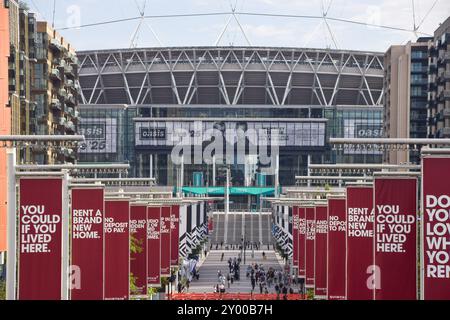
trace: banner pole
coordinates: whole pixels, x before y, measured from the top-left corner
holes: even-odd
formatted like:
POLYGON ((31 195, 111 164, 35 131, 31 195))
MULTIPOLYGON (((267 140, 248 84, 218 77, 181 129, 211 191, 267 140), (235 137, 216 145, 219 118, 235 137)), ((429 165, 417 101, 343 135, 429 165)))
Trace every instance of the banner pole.
POLYGON ((69 170, 62 170, 63 175, 62 190, 62 256, 61 283, 61 300, 69 300, 69 283, 68 285, 69 277, 69 218, 69 194, 68 189, 69 181, 69 170))
POLYGON ((16 163, 16 148, 7 148, 7 179, 8 191, 7 214, 7 233, 8 231, 7 240, 8 238, 7 247, 7 264, 6 287, 6 300, 16 300, 16 276, 17 254, 17 248, 16 244, 17 238, 16 215, 16 163))
POLYGON ((425 260, 424 253, 424 239, 425 233, 424 229, 425 225, 425 211, 424 200, 425 202, 424 195, 425 197, 424 188, 424 164, 425 158, 422 154, 421 161, 421 170, 422 176, 420 182, 420 198, 418 202, 419 204, 419 212, 420 220, 418 224, 419 247, 419 283, 420 287, 419 294, 419 300, 425 300, 424 291, 424 286, 425 280, 424 282, 425 273, 424 264, 425 260))

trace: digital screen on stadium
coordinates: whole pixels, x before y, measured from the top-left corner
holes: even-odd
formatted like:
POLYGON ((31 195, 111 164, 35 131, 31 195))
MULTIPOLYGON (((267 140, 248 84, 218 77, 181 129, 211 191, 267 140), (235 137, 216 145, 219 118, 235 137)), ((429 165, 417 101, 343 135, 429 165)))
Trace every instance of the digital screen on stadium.
POLYGON ((214 134, 221 134, 225 138, 227 143, 236 143, 238 132, 245 132, 246 138, 252 143, 259 146, 269 145, 277 138, 279 147, 324 147, 326 136, 326 120, 320 121, 293 122, 281 121, 215 121, 211 120, 203 121, 177 121, 169 120, 167 121, 137 121, 135 124, 135 138, 136 146, 141 147, 169 147, 181 144, 198 145, 211 140, 214 134))

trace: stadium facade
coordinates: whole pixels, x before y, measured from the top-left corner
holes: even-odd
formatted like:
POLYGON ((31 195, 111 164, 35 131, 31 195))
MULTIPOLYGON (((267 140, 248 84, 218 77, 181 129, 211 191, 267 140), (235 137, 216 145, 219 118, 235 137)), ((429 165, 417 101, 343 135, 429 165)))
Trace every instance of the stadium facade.
MULTIPOLYGON (((177 170, 171 159, 174 132, 179 128, 185 128, 191 132, 196 123, 202 121, 203 129, 218 126, 228 133, 239 127, 256 129, 268 135, 275 128, 281 138, 279 165, 279 181, 282 186, 295 185, 295 175, 307 175, 308 163, 379 163, 382 159, 381 152, 362 150, 333 150, 326 142, 329 137, 383 137, 383 53, 339 50, 288 48, 225 47, 186 47, 182 48, 157 48, 105 50, 77 52, 80 62, 79 78, 82 90, 80 112, 81 117, 79 131, 86 136, 88 142, 79 149, 79 159, 83 162, 129 161, 132 167, 130 176, 155 177, 160 185, 177 185, 177 170)), ((248 153, 244 165, 232 165, 233 186, 273 185, 273 177, 257 178, 261 168, 257 155, 248 153)), ((210 165, 191 164, 184 167, 184 186, 214 186, 220 176, 210 165)))

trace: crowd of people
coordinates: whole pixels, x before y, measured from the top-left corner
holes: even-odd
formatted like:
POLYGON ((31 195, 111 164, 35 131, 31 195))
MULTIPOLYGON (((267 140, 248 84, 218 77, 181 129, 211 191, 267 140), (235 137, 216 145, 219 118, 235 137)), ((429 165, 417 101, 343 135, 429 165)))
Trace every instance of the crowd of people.
POLYGON ((266 271, 264 266, 260 263, 259 265, 255 263, 247 267, 246 277, 250 280, 250 282, 252 289, 252 293, 259 289, 259 294, 267 294, 274 291, 277 295, 281 296, 282 295, 285 299, 287 294, 303 293, 304 287, 300 282, 298 278, 292 278, 289 272, 280 269, 276 270, 270 266, 266 271), (297 293, 294 286, 298 286, 297 293))
MULTIPOLYGON (((225 293, 227 286, 229 290, 234 281, 240 281, 240 265, 242 261, 240 254, 238 257, 230 258, 228 260, 228 271, 227 276, 223 275, 221 270, 218 270, 218 282, 215 287, 215 293, 225 293)), ((222 262, 225 254, 222 254, 222 262)))
MULTIPOLYGON (((259 263, 253 263, 246 267, 246 281, 250 281, 251 293, 268 294, 277 294, 278 299, 287 299, 289 294, 305 294, 304 280, 297 277, 292 277, 288 268, 277 268, 273 266, 267 267, 265 265, 267 258, 265 251, 260 252, 262 259, 259 263)), ((217 282, 213 288, 216 293, 226 293, 237 281, 241 281, 241 276, 242 252, 238 253, 237 257, 230 257, 225 261, 225 250, 221 256, 221 261, 228 266, 228 270, 224 274, 221 269, 217 271, 217 282)), ((189 287, 192 281, 199 280, 200 276, 197 264, 199 258, 185 261, 182 269, 185 280, 182 285, 178 283, 178 292, 189 292, 189 287)), ((255 243, 244 243, 246 249, 261 250, 262 246, 255 243)), ((221 247, 225 244, 221 243, 214 246, 221 247)), ((204 252, 206 257, 208 251, 205 247, 204 252)), ((242 249, 242 244, 235 249, 242 249)), ((254 262, 253 252, 251 257, 254 262)), ((212 250, 212 243, 210 248, 212 250)))

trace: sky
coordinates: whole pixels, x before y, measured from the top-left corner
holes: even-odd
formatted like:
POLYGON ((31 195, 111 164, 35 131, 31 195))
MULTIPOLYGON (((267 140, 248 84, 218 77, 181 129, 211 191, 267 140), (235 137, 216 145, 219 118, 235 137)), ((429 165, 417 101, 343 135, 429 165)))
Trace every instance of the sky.
MULTIPOLYGON (((404 44, 426 34, 433 34, 435 29, 450 16, 450 0, 411 0, 241 0, 58 0, 55 7, 54 22, 55 28, 78 50, 90 50, 137 47, 210 46, 247 46, 325 48, 385 52, 392 44, 404 44), (83 25, 107 21, 139 17, 145 2, 145 15, 150 16, 209 13, 227 13, 213 16, 179 17, 151 17, 142 21, 138 19, 111 24, 87 27, 83 25), (417 32, 393 30, 371 26, 346 23, 332 20, 337 18, 377 25, 382 25, 411 30, 418 26, 417 32), (238 13, 250 13, 315 16, 319 18, 280 17, 244 15, 238 13), (236 13, 237 22, 231 14, 233 8, 236 13), (324 11, 329 19, 322 19, 324 11), (137 29, 137 34, 132 42, 133 35, 137 29), (137 28, 141 21, 141 27, 137 28)), ((32 12, 36 12, 40 20, 53 21, 53 0, 25 0, 32 12)))

